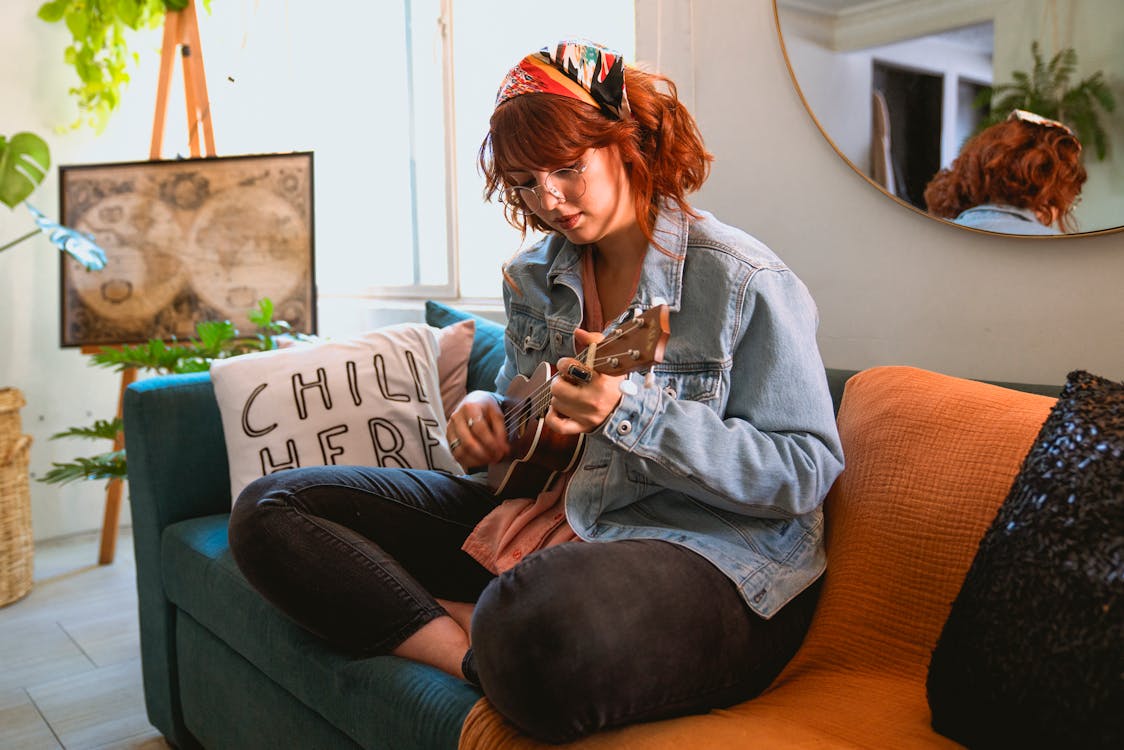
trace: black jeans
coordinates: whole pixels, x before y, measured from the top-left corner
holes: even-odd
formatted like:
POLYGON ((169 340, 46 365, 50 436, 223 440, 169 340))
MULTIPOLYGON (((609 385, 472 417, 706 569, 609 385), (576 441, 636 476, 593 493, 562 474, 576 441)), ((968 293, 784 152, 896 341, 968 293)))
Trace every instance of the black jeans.
POLYGON ((704 558, 678 545, 654 539, 562 544, 531 555, 497 578, 460 549, 465 538, 496 503, 488 489, 466 478, 425 471, 336 466, 283 471, 254 481, 240 496, 231 514, 230 545, 240 569, 263 596, 300 625, 341 648, 363 654, 385 654, 445 610, 434 599, 475 602, 470 657, 483 690, 496 709, 527 734, 549 742, 565 742, 608 727, 704 711, 744 701, 765 689, 800 645, 814 609, 817 586, 803 593, 768 621, 757 616, 746 605, 732 582, 704 558))

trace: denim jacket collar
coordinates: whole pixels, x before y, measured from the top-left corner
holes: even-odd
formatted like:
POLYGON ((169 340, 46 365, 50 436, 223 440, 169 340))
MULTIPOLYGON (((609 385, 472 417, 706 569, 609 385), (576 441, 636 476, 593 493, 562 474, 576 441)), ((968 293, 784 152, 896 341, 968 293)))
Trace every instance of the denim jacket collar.
MULTIPOLYGON (((684 262, 688 246, 689 218, 683 211, 664 204, 657 217, 652 237, 663 247, 663 252, 650 244, 643 263, 640 282, 636 293, 635 304, 645 309, 661 302, 668 304, 671 311, 679 311, 681 304, 684 262)), ((581 294, 581 251, 583 247, 565 241, 548 271, 548 278, 552 284, 565 284, 581 294)))

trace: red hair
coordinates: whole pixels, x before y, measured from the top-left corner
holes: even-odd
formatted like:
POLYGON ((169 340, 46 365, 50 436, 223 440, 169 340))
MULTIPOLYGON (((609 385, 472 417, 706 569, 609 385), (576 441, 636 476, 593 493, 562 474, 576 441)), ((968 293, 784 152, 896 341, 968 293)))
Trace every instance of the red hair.
MULTIPOLYGON (((612 118, 591 105, 569 97, 543 93, 519 95, 501 104, 491 116, 490 130, 479 150, 479 163, 485 177, 484 199, 490 201, 510 185, 505 178, 508 173, 530 169, 551 170, 575 163, 588 149, 615 146, 627 171, 638 223, 646 239, 659 247, 652 235, 660 204, 667 199, 695 217, 685 197, 705 183, 713 156, 706 150, 695 120, 679 101, 675 84, 663 76, 625 67, 625 84, 632 115, 627 121, 612 118), (656 87, 660 82, 666 87, 666 93, 656 87)), ((533 214, 522 214, 505 205, 505 218, 525 235, 528 229, 547 232, 554 230, 533 214)))
POLYGON ((1060 127, 1042 125, 1020 120, 1008 120, 989 127, 969 140, 951 166, 938 172, 925 189, 924 196, 929 212, 940 217, 952 219, 967 209, 984 204, 1004 204, 1032 210, 1038 215, 1049 215, 1056 209, 1059 225, 1065 232, 1075 229, 1072 210, 1087 176, 1080 159, 1081 146, 1075 136, 1060 127))

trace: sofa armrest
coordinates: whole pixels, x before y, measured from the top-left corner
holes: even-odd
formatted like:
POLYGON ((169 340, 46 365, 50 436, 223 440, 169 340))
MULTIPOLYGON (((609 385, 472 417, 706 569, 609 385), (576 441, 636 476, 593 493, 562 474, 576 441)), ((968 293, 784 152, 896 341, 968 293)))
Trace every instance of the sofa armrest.
POLYGON ((175 609, 165 596, 161 566, 161 539, 165 527, 186 519, 228 512, 231 505, 228 465, 219 411, 208 373, 150 378, 130 385, 124 398, 124 426, 136 566, 143 676, 146 706, 150 721, 180 749, 199 745, 184 726, 179 696, 175 632, 175 609))
POLYGON ((140 523, 134 518, 135 533, 144 534, 154 532, 157 540, 164 527, 182 520, 229 511, 231 506, 229 471, 220 415, 209 373, 157 377, 133 383, 127 390, 124 405, 124 423, 130 495, 134 514, 141 515, 140 523))

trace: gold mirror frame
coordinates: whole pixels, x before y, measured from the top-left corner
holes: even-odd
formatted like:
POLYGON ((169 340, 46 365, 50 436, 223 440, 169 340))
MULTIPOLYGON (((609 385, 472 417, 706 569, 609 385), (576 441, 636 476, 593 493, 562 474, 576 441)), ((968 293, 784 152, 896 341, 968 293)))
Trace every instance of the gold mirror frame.
POLYGON ((1095 230, 1053 235, 1033 235, 996 232, 958 224, 950 220, 935 216, 891 193, 846 156, 829 134, 816 115, 802 89, 790 58, 781 26, 779 0, 772 0, 777 35, 789 74, 795 90, 808 114, 824 138, 841 159, 866 182, 882 194, 901 206, 930 220, 965 231, 985 236, 1032 240, 1063 240, 1073 238, 1106 235, 1124 232, 1124 225, 1095 230))

